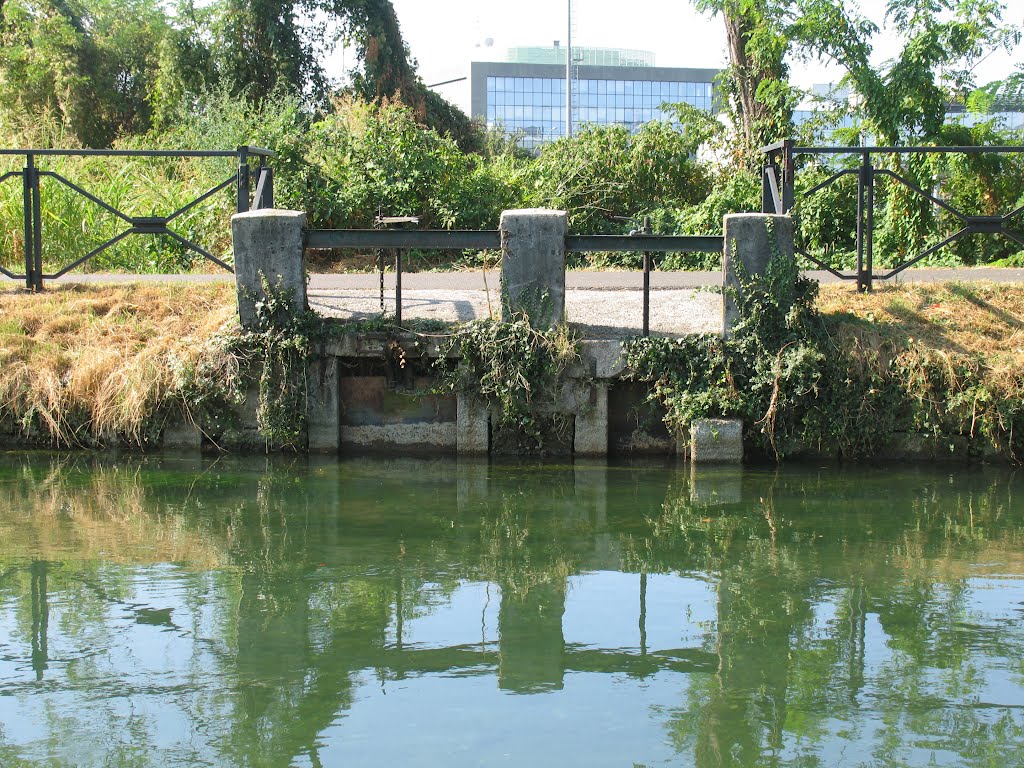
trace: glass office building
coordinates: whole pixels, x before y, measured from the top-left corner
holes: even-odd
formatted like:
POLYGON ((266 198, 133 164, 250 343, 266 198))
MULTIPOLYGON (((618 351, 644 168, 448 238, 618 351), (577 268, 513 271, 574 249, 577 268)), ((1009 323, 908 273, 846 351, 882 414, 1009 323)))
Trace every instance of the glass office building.
MULTIPOLYGON (((666 104, 684 102, 709 111, 713 109, 712 80, 718 71, 644 66, 603 66, 581 65, 573 68, 573 125, 621 125, 634 132, 644 122, 670 119, 670 113, 662 107, 666 104)), ((522 146, 532 149, 566 135, 566 86, 565 67, 552 64, 473 62, 472 67, 472 116, 485 120, 489 127, 499 126, 511 133, 520 133, 522 146)))

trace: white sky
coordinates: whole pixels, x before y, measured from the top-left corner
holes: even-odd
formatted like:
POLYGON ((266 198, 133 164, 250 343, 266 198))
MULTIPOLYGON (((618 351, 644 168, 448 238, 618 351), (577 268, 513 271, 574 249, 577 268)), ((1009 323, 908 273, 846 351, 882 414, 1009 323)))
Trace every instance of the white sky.
MULTIPOLYGON (((567 0, 392 0, 404 35, 424 81, 429 84, 469 75, 470 60, 501 61, 509 47, 551 45, 555 39, 565 45, 567 33, 567 0)), ((723 25, 719 18, 709 18, 694 11, 689 0, 573 0, 573 46, 632 48, 654 51, 656 66, 719 68, 727 63, 723 25)), ((1010 53, 995 53, 976 68, 979 84, 1006 76, 1024 57, 1024 45, 1010 53)), ((802 86, 839 80, 843 73, 840 68, 794 62, 791 68, 793 81, 802 86)), ((469 81, 436 88, 439 93, 469 112, 469 81)), ((860 0, 860 11, 882 27, 885 0, 860 0)), ((1005 0, 1004 21, 1024 25, 1024 0, 1005 0)), ((896 52, 896 40, 882 36, 874 44, 878 64, 896 52)), ((338 52, 328 68, 334 75, 355 65, 351 55, 338 52)))

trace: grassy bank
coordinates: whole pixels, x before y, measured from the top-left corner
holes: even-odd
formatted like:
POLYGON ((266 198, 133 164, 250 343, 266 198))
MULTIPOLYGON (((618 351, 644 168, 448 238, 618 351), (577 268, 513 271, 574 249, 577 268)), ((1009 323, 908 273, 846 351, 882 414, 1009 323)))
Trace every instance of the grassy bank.
MULTIPOLYGON (((694 414, 739 415, 747 421, 749 440, 769 455, 787 456, 815 447, 849 458, 870 456, 900 432, 923 433, 941 447, 956 441, 984 441, 987 456, 994 450, 1013 460, 1024 458, 1024 286, 974 283, 927 286, 882 286, 870 295, 857 294, 848 286, 822 287, 798 324, 781 324, 779 334, 758 335, 756 344, 742 337, 729 349, 714 337, 654 341, 636 361, 640 379, 646 376, 667 407, 671 425, 681 429, 694 414)), ((75 447, 120 444, 149 445, 169 420, 199 420, 198 408, 220 408, 240 391, 239 369, 262 357, 251 349, 269 339, 266 333, 242 339, 235 318, 232 285, 62 287, 36 295, 13 289, 0 292, 0 429, 34 443, 75 447)), ((286 340, 285 347, 300 359, 310 346, 286 340)))
POLYGON ((20 290, 0 291, 0 428, 33 441, 61 446, 85 446, 123 442, 144 445, 160 431, 168 418, 188 414, 186 394, 195 384, 195 377, 214 354, 211 342, 217 334, 234 327, 234 287, 226 285, 61 287, 36 295, 20 290))

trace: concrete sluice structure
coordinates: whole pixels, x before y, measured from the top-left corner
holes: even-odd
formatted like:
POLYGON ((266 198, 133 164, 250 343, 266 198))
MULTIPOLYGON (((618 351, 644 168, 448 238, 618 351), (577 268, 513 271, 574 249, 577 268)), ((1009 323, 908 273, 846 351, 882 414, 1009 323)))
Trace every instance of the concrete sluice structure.
MULTIPOLYGON (((496 414, 473 393, 430 394, 432 362, 441 354, 438 344, 411 334, 355 331, 323 346, 308 367, 307 449, 316 453, 404 452, 423 454, 483 455, 508 451, 495 436, 496 414)), ((647 402, 647 388, 629 380, 620 339, 582 339, 579 363, 570 371, 559 397, 537 416, 558 419, 562 427, 545 454, 599 457, 615 454, 679 455, 701 462, 739 463, 743 458, 742 429, 737 421, 696 424, 683 436, 670 435, 656 409, 647 402)), ((523 311, 537 330, 549 330, 565 320, 565 214, 562 210, 505 211, 501 220, 502 273, 501 314, 506 320, 523 311)), ((232 217, 241 324, 254 322, 253 305, 264 295, 264 285, 289 292, 295 312, 307 308, 303 213, 260 209, 232 217)), ((737 274, 749 279, 760 274, 773 252, 793 259, 791 220, 783 216, 752 214, 726 217, 721 334, 727 334, 736 317, 733 298, 740 285, 737 274)), ((261 444, 252 407, 243 417, 248 423, 240 432, 239 443, 261 444)))

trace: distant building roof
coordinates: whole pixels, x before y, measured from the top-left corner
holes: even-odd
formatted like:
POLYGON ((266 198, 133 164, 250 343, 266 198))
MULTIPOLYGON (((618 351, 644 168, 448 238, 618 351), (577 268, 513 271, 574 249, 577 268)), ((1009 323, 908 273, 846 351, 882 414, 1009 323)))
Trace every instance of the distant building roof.
MULTIPOLYGON (((633 49, 572 47, 573 64, 591 66, 653 67, 655 63, 655 56, 653 52, 633 49)), ((566 49, 556 41, 552 47, 515 47, 507 50, 506 62, 511 63, 536 64, 566 64, 566 49)))

